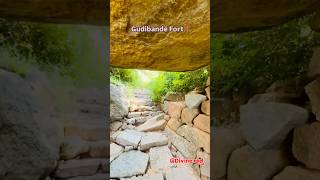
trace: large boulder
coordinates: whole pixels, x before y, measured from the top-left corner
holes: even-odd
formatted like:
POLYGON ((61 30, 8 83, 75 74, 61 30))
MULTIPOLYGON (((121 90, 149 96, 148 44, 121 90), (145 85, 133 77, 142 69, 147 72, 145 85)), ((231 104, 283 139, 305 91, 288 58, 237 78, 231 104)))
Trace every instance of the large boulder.
POLYGON ((273 178, 273 180, 319 180, 320 178, 320 172, 318 171, 311 170, 296 166, 288 166, 280 173, 273 178))
POLYGON ((241 106, 240 111, 240 115, 241 129, 244 136, 251 146, 258 150, 265 148, 272 148, 279 147, 283 142, 286 138, 290 131, 294 128, 307 122, 308 118, 308 112, 304 109, 294 105, 279 103, 258 103, 254 104, 249 104, 241 106))
POLYGON ((210 116, 204 115, 205 114, 200 114, 194 119, 193 124, 194 122, 194 127, 195 127, 199 129, 208 133, 210 133, 210 116))
POLYGON ((168 113, 171 118, 174 118, 179 119, 181 116, 182 109, 185 107, 185 103, 183 102, 168 102, 168 113))
POLYGON ((308 84, 305 88, 305 90, 309 98, 311 103, 312 111, 315 115, 317 120, 320 121, 320 82, 317 80, 314 81, 308 84))
POLYGON ((245 141, 241 134, 239 127, 239 126, 235 125, 231 127, 220 127, 212 130, 213 136, 212 134, 213 154, 213 161, 211 162, 213 171, 212 175, 214 179, 219 179, 225 177, 227 174, 227 167, 230 155, 235 149, 239 148, 245 144, 245 141))
POLYGON ((231 156, 229 161, 228 172, 228 180, 237 180, 241 179, 248 180, 267 180, 271 179, 274 175, 280 171, 289 164, 289 160, 287 154, 284 150, 266 150, 256 151, 249 146, 245 146, 241 148, 234 151, 231 156))
POLYGON ((110 87, 110 117, 111 121, 119 120, 128 115, 129 108, 128 107, 128 103, 125 99, 125 94, 124 96, 123 89, 119 86, 118 86, 111 84, 110 87))
POLYGON ((312 169, 316 169, 320 170, 320 150, 319 152, 320 146, 320 124, 319 122, 315 122, 315 123, 296 128, 294 131, 293 143, 292 150, 293 148, 293 153, 297 160, 303 163, 308 167, 312 169))
POLYGON ((188 124, 188 123, 192 123, 194 118, 199 115, 200 112, 199 109, 195 109, 185 108, 182 111, 181 118, 182 122, 188 124))
MULTIPOLYGON (((59 146, 51 146, 50 141, 48 139, 48 133, 53 132, 59 132, 54 125, 52 127, 51 118, 43 114, 43 119, 37 119, 37 113, 41 113, 42 109, 33 90, 29 84, 17 75, 0 69, 0 122, 1 126, 0 141, 0 153, 2 157, 0 160, 0 179, 18 179, 22 180, 39 179, 49 174, 55 167, 59 154, 58 155, 59 146), (47 132, 41 129, 52 129, 47 132), (40 120, 43 123, 39 123, 40 120)), ((59 139, 55 134, 49 135, 54 139, 59 139)))

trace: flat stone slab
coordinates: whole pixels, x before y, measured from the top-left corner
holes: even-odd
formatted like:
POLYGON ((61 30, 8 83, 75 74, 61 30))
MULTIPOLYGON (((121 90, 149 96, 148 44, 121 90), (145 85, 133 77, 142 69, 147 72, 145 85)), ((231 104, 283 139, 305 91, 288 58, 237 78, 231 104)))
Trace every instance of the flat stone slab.
POLYGON ((101 159, 80 159, 78 160, 71 160, 60 162, 57 169, 55 173, 55 177, 62 178, 68 178, 78 176, 88 176, 96 174, 99 167, 103 162, 103 160, 101 159))
POLYGON ((140 150, 144 151, 152 147, 160 146, 168 144, 168 139, 164 134, 157 132, 147 132, 141 139, 140 146, 140 150))
POLYGON ((164 114, 159 114, 161 115, 158 115, 148 120, 144 123, 137 127, 136 126, 136 130, 144 132, 149 131, 155 131, 164 129, 166 122, 166 120, 164 120, 164 114))
POLYGON ((162 147, 157 147, 151 148, 149 152, 150 162, 150 167, 153 171, 160 172, 162 171, 163 172, 167 171, 173 164, 170 163, 170 159, 173 157, 170 150, 169 150, 168 146, 160 146, 162 147))
POLYGON ((141 175, 145 174, 147 167, 149 159, 149 158, 148 154, 138 151, 137 151, 131 150, 133 151, 126 152, 122 154, 110 164, 110 177, 113 178, 119 178, 136 176, 137 175, 141 175))
POLYGON ((110 146, 110 162, 111 162, 121 154, 124 150, 124 149, 123 147, 118 145, 114 143, 111 143, 110 146))
POLYGON ((183 166, 184 167, 173 168, 169 169, 166 173, 166 180, 200 180, 200 178, 192 168, 183 166))
POLYGON ((133 147, 137 148, 143 134, 144 133, 139 132, 135 130, 128 130, 128 129, 121 132, 120 133, 116 138, 116 142, 121 145, 126 146, 135 146, 133 147))

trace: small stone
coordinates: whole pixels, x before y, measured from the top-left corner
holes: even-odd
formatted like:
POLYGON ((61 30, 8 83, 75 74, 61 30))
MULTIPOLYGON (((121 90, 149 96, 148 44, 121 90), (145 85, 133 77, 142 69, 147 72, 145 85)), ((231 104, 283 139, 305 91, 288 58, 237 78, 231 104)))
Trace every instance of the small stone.
POLYGON ((130 151, 134 149, 134 146, 125 146, 124 151, 125 152, 126 152, 130 151))
POLYGON ((194 120, 194 127, 195 127, 199 129, 208 133, 210 133, 210 117, 206 115, 202 114, 199 114, 194 120))
POLYGON ((185 95, 185 100, 187 107, 191 109, 195 109, 198 108, 201 103, 207 99, 207 97, 203 95, 194 93, 187 93, 189 94, 185 95))

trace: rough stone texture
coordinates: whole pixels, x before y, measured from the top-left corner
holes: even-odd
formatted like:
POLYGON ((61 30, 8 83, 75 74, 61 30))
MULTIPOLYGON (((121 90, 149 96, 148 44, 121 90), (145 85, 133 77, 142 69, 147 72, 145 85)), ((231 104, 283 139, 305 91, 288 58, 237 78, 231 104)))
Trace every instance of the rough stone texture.
POLYGON ((150 168, 154 171, 166 172, 172 165, 169 160, 173 157, 168 147, 169 146, 160 146, 162 147, 157 147, 151 148, 149 152, 150 162, 150 168))
POLYGON ((293 148, 293 153, 297 160, 303 163, 308 167, 312 169, 316 169, 320 170, 320 150, 319 152, 320 146, 320 124, 319 122, 315 122, 315 123, 296 128, 294 131, 293 143, 292 150, 293 148))
POLYGON ((182 122, 175 118, 172 118, 168 121, 167 126, 174 131, 178 131, 177 130, 182 124, 182 122))
POLYGON ((145 173, 148 164, 149 158, 148 154, 140 152, 141 151, 130 151, 120 155, 120 156, 111 163, 110 168, 110 177, 113 178, 129 177, 137 175, 141 175, 145 173))
POLYGON ((319 180, 320 178, 320 172, 318 171, 310 170, 302 168, 303 167, 288 166, 280 173, 273 178, 273 180, 319 180))
POLYGON ((180 127, 179 127, 177 131, 177 134, 184 137, 189 141, 196 145, 198 148, 202 148, 208 153, 210 153, 210 134, 188 125, 184 125, 180 127))
POLYGON ((208 133, 210 133, 210 116, 205 115, 203 114, 199 114, 194 120, 193 122, 195 127, 199 129, 208 133))
POLYGON ((197 116, 198 116, 200 112, 199 109, 195 109, 185 108, 182 111, 181 118, 182 122, 187 123, 192 123, 193 119, 197 116))
POLYGON ((207 97, 203 95, 194 93, 189 93, 185 95, 185 102, 188 108, 193 109, 194 109, 198 108, 201 103, 207 99, 207 97))
POLYGON ((56 171, 55 172, 55 177, 61 178, 65 178, 79 176, 87 176, 94 175, 97 171, 102 162, 102 160, 100 159, 82 159, 80 160, 71 160, 60 162, 56 171))
POLYGON ((152 147, 165 145, 168 144, 168 139, 163 133, 155 132, 150 132, 148 133, 147 133, 143 136, 142 136, 140 144, 140 150, 143 150, 141 151, 147 150, 152 147))
POLYGON ((55 146, 50 146, 52 141, 49 141, 48 137, 52 137, 54 141, 58 139, 58 134, 49 134, 49 132, 58 133, 58 128, 51 123, 57 120, 46 116, 42 119, 38 119, 43 123, 39 123, 35 116, 35 112, 38 112, 42 110, 41 105, 36 101, 37 97, 33 92, 35 91, 29 84, 17 75, 0 69, 0 122, 1 126, 0 141, 0 152, 1 156, 0 161, 0 179, 17 179, 21 180, 38 179, 47 175, 54 169, 59 155, 59 143, 55 146))
POLYGON ((210 115, 210 100, 208 100, 203 102, 202 101, 201 107, 201 111, 207 115, 210 115))
POLYGON ((193 144, 188 141, 171 130, 167 128, 164 130, 166 131, 169 138, 171 142, 181 153, 185 158, 194 159, 196 156, 197 147, 193 144))
POLYGON ((172 118, 174 118, 179 119, 181 116, 182 109, 185 107, 185 103, 183 102, 168 102, 168 115, 172 118))
POLYGON ((211 11, 212 13, 211 24, 215 24, 215 28, 212 28, 213 32, 235 32, 266 28, 284 23, 293 18, 300 17, 304 14, 309 14, 313 12, 319 5, 319 1, 315 0, 307 0, 297 1, 285 0, 280 2, 276 0, 262 2, 258 0, 234 1, 236 0, 230 1, 218 0, 211 3, 212 10, 211 11))
POLYGON ((136 148, 137 148, 143 134, 142 133, 135 130, 123 130, 116 138, 116 142, 121 145, 126 146, 132 146, 136 148))
POLYGON ((122 126, 122 122, 118 121, 114 121, 116 122, 112 122, 110 125, 110 130, 112 131, 116 131, 122 126))
POLYGON ((66 137, 64 141, 61 146, 60 158, 65 160, 72 159, 81 154, 89 152, 89 142, 88 144, 85 140, 84 142, 80 137, 66 137))
POLYGON ((154 131, 161 130, 165 127, 166 123, 166 120, 164 120, 164 114, 161 114, 148 120, 144 123, 137 127, 136 126, 136 130, 141 131, 154 131))
POLYGON ((294 105, 278 103, 258 103, 254 104, 249 104, 241 106, 240 111, 240 115, 241 129, 244 136, 251 146, 258 150, 264 148, 270 148, 279 147, 283 142, 286 138, 289 132, 294 128, 307 122, 308 118, 308 112, 304 109, 294 105))
POLYGON ((316 118, 319 122, 320 120, 320 82, 316 80, 308 84, 305 88, 305 90, 309 98, 311 103, 312 111, 316 116, 316 118))
POLYGON ((114 143, 111 143, 110 146, 110 162, 111 162, 116 158, 122 153, 124 149, 123 147, 118 145, 114 143))
POLYGON ((314 48, 313 55, 310 61, 309 67, 308 76, 312 78, 319 77, 320 75, 320 48, 318 47, 319 48, 314 48))
POLYGON ((111 84, 110 87, 110 117, 111 121, 118 120, 119 120, 128 115, 129 107, 128 102, 123 98, 125 97, 123 91, 123 89, 119 86, 118 86, 111 84))
POLYGON ((284 167, 288 165, 289 163, 288 157, 286 157, 286 153, 282 150, 266 150, 256 151, 249 146, 245 146, 241 148, 234 151, 231 156, 229 161, 228 172, 228 180, 237 180, 241 179, 250 180, 267 180, 272 178, 277 172, 281 171, 284 167))
POLYGON ((210 4, 209 0, 193 1, 189 0, 181 2, 163 1, 145 1, 140 0, 128 3, 125 1, 111 1, 111 6, 110 21, 113 21, 110 25, 110 62, 112 67, 133 68, 172 71, 182 71, 195 70, 209 64, 210 58, 210 4), (148 25, 157 26, 170 26, 174 24, 177 26, 184 26, 189 30, 183 33, 136 33, 131 31, 131 26, 148 25), (190 18, 191 13, 193 18, 190 18))
POLYGON ((177 168, 173 168, 169 169, 166 173, 166 180, 196 180, 200 180, 200 179, 197 175, 192 168, 188 167, 179 167, 177 168))
POLYGON ((213 171, 212 175, 214 179, 219 179, 225 177, 227 174, 227 167, 229 158, 231 154, 235 149, 239 148, 245 144, 245 139, 242 137, 239 126, 236 125, 232 127, 221 127, 212 130, 213 136, 212 134, 213 151, 212 149, 214 156, 213 155, 212 167, 213 171))

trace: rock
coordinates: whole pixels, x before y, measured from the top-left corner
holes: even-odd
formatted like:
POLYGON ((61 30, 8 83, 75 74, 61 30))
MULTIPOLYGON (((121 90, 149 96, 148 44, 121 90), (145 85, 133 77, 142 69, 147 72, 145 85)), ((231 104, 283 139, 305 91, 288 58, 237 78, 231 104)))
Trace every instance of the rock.
POLYGON ((125 99, 125 96, 121 87, 111 84, 110 87, 110 117, 111 121, 123 119, 121 118, 125 117, 128 113, 129 107, 128 103, 125 99))
POLYGON ((183 166, 185 167, 171 168, 166 172, 166 180, 200 180, 200 179, 197 175, 192 168, 183 166))
POLYGON ((168 139, 164 134, 157 132, 149 132, 142 136, 142 138, 140 144, 140 150, 142 150, 142 151, 150 149, 152 147, 160 146, 168 144, 168 139))
POLYGON ((103 141, 99 141, 93 142, 90 143, 89 153, 90 157, 95 158, 108 158, 110 153, 109 152, 109 146, 107 142, 107 140, 103 141))
POLYGON ((96 174, 100 165, 101 165, 102 161, 101 159, 82 159, 80 160, 72 160, 64 161, 60 162, 55 173, 55 177, 62 178, 66 178, 78 176, 88 176, 96 174))
POLYGON ((206 96, 199 94, 194 93, 190 93, 185 95, 185 100, 187 107, 191 109, 195 109, 198 108, 201 103, 207 99, 206 96))
POLYGON ((203 148, 207 153, 210 153, 210 134, 207 133, 198 129, 187 125, 182 125, 184 126, 179 127, 177 131, 177 134, 181 136, 186 138, 186 139, 194 144, 199 148, 203 148))
POLYGON ((115 121, 111 123, 110 126, 110 130, 112 131, 116 131, 122 126, 122 122, 118 121, 115 121))
POLYGON ((313 49, 313 55, 310 61, 309 67, 308 76, 312 78, 315 78, 320 76, 320 48, 318 47, 313 49))
POLYGON ((213 151, 214 153, 213 159, 211 164, 212 164, 213 171, 212 175, 214 179, 220 179, 226 176, 227 174, 227 167, 230 155, 235 149, 239 148, 245 144, 245 141, 241 134, 240 130, 237 125, 235 125, 231 127, 219 127, 216 129, 212 130, 213 135, 212 136, 213 151))
POLYGON ((210 92, 210 87, 206 87, 208 88, 205 88, 206 95, 208 99, 212 98, 210 96, 211 93, 210 92))
POLYGON ((194 120, 194 127, 195 127, 199 129, 208 133, 210 133, 210 116, 207 116, 203 114, 199 114, 194 120))
POLYGON ((60 158, 64 160, 72 159, 81 154, 88 153, 89 151, 89 143, 85 141, 84 141, 79 137, 66 137, 64 141, 61 146, 60 158))
POLYGON ((125 152, 131 151, 132 150, 136 148, 133 146, 125 146, 124 151, 125 152))
POLYGON ((110 177, 112 178, 116 178, 129 177, 137 175, 141 175, 145 174, 147 167, 149 159, 149 158, 148 154, 138 151, 133 151, 135 150, 127 152, 126 152, 120 155, 118 158, 111 162, 110 169, 110 177))
POLYGON ((38 96, 27 82, 16 74, 6 71, 0 69, 0 122, 1 126, 0 141, 0 152, 1 156, 0 161, 0 179, 17 179, 21 180, 40 179, 47 176, 50 172, 54 170, 59 154, 59 149, 60 141, 56 142, 59 138, 59 127, 52 123, 58 119, 51 119, 43 109, 45 105, 37 101, 38 96), (43 112, 44 118, 38 120, 35 116, 35 112, 43 112))
POLYGON ((169 115, 165 115, 164 118, 166 121, 170 120, 170 116, 169 115))
POLYGON ((127 117, 130 119, 133 118, 145 117, 151 114, 149 113, 152 111, 146 111, 142 112, 130 112, 127 117))
POLYGON ((171 130, 167 128, 166 127, 165 131, 167 134, 171 142, 181 153, 185 158, 194 159, 196 156, 197 147, 192 143, 191 143, 171 130))
POLYGON ((320 82, 316 80, 312 82, 305 87, 305 90, 309 98, 311 103, 312 111, 315 115, 317 120, 320 121, 320 82))
POLYGON ((178 131, 177 130, 182 124, 182 122, 175 118, 172 118, 168 121, 167 126, 174 131, 178 131))
POLYGON ((192 123, 193 119, 198 115, 199 115, 200 112, 199 109, 194 109, 184 108, 182 111, 181 118, 182 122, 186 123, 189 124, 187 123, 192 123))
POLYGON ((140 125, 137 128, 136 126, 136 130, 145 132, 148 131, 154 131, 161 130, 165 127, 166 123, 166 120, 162 119, 164 118, 164 114, 161 114, 148 120, 144 123, 140 125))
POLYGON ((95 174, 97 175, 87 176, 81 176, 68 179, 69 180, 100 180, 107 179, 109 176, 109 174, 95 174))
POLYGON ((176 102, 180 101, 184 101, 185 95, 183 93, 175 92, 169 92, 165 95, 164 100, 168 101, 172 101, 176 102))
POLYGON ((207 115, 210 115, 210 100, 208 100, 203 102, 202 101, 201 107, 201 111, 207 115))
POLYGON ((168 107, 169 103, 168 101, 164 101, 162 105, 161 103, 161 110, 163 110, 167 115, 168 111, 168 107))
POLYGON ((293 143, 292 147, 293 153, 297 160, 305 164, 308 168, 320 170, 320 150, 319 152, 320 146, 320 122, 316 122, 310 125, 305 125, 301 127, 296 128, 294 131, 293 143))
POLYGON ((294 105, 278 103, 259 103, 255 104, 249 104, 241 106, 240 111, 240 115, 241 129, 244 136, 251 146, 258 150, 266 148, 272 148, 279 147, 283 142, 286 138, 289 132, 294 128, 307 122, 308 118, 308 112, 304 109, 294 105))
POLYGON ((143 133, 139 132, 135 130, 124 130, 126 131, 122 131, 116 138, 116 142, 121 145, 126 146, 135 146, 133 147, 137 148, 142 136, 143 136, 143 133))
POLYGON ((201 176, 204 176, 210 179, 210 155, 204 152, 199 151, 197 154, 197 158, 199 158, 203 159, 204 163, 203 161, 204 164, 199 166, 201 167, 200 168, 201 176))
POLYGON ((228 172, 228 180, 237 180, 241 179, 250 180, 258 180, 256 179, 266 180, 270 179, 278 172, 290 163, 287 156, 286 158, 286 152, 282 150, 266 150, 256 151, 249 146, 245 146, 241 148, 234 151, 231 156, 229 161, 228 172))
POLYGON ((178 119, 182 116, 181 115, 182 110, 185 106, 184 102, 168 102, 168 113, 171 118, 175 118, 178 119))
POLYGON ((118 145, 114 143, 111 143, 110 146, 110 162, 111 162, 116 158, 122 153, 124 149, 123 147, 118 145))
POLYGON ((320 178, 320 172, 318 171, 310 170, 302 168, 303 167, 288 166, 280 173, 273 178, 273 180, 319 180, 320 178))
POLYGON ((298 101, 299 97, 296 96, 298 95, 293 94, 277 92, 272 92, 270 93, 258 94, 254 96, 250 99, 249 98, 248 104, 257 103, 266 103, 270 102, 285 103, 294 103, 298 101))
POLYGON ((168 147, 166 146, 163 146, 159 147, 155 147, 151 148, 149 152, 150 162, 150 168, 153 170, 151 171, 160 172, 165 172, 173 165, 170 163, 170 159, 173 157, 168 147))
POLYGON ((116 140, 117 136, 123 131, 115 131, 117 132, 112 132, 110 133, 111 137, 110 135, 110 139, 112 142, 116 142, 116 140))

